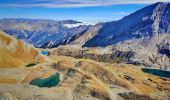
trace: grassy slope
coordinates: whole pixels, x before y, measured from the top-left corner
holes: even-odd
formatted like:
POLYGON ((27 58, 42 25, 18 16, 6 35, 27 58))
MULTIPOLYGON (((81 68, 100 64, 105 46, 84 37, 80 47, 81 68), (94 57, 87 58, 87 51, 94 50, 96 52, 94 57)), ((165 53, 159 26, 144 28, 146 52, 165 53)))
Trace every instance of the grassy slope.
MULTIPOLYGON (((37 50, 31 46, 23 43, 22 41, 19 41, 15 39, 10 36, 9 36, 2 32, 0 32, 0 68, 7 67, 14 67, 25 66, 26 64, 33 63, 34 61, 35 55, 39 55, 39 54, 38 50, 37 50)), ((37 56, 38 61, 42 62, 42 56, 37 56)))

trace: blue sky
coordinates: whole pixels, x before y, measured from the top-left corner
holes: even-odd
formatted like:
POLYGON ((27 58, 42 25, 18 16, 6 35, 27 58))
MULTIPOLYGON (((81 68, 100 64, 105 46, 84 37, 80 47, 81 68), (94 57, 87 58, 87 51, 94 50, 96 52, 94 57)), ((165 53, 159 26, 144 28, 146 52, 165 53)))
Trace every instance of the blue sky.
POLYGON ((131 13, 148 5, 159 1, 169 2, 170 0, 0 0, 0 9, 1 15, 0 13, 0 18, 26 18, 41 19, 45 19, 64 20, 71 19, 80 21, 88 23, 93 23, 111 21, 120 19, 125 16, 131 13))

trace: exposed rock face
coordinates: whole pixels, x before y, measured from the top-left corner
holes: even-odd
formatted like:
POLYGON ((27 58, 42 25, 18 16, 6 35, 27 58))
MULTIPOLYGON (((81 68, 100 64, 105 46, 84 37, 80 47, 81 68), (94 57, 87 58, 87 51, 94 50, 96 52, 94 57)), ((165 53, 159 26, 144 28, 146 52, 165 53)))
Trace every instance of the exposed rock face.
POLYGON ((170 46, 168 42, 167 43, 163 43, 159 45, 157 46, 159 46, 158 49, 159 53, 162 54, 166 55, 169 59, 170 57, 170 46))
POLYGON ((143 40, 134 40, 127 41, 123 43, 117 44, 116 50, 121 48, 129 50, 134 52, 135 54, 135 56, 130 60, 132 61, 127 63, 129 63, 137 65, 140 65, 146 67, 151 67, 160 69, 165 70, 170 70, 169 64, 170 66, 169 52, 169 48, 168 44, 170 43, 169 38, 170 40, 170 35, 168 34, 161 34, 158 36, 156 35, 151 38, 143 40))
POLYGON ((73 46, 83 47, 81 46, 85 45, 86 42, 90 40, 95 36, 98 34, 99 30, 103 27, 103 23, 99 23, 95 25, 90 28, 88 28, 90 29, 83 34, 84 35, 78 36, 80 37, 76 39, 72 42, 68 44, 70 45, 75 45, 73 46))
POLYGON ((81 23, 76 21, 70 20, 62 21, 44 20, 25 19, 1 19, 0 22, 0 29, 8 34, 13 36, 24 41, 33 45, 37 47, 45 48, 49 48, 56 47, 59 45, 64 44, 66 44, 74 40, 76 36, 78 37, 86 32, 90 26, 91 25, 81 25, 76 27, 72 27, 70 28, 64 25, 74 24, 81 23))

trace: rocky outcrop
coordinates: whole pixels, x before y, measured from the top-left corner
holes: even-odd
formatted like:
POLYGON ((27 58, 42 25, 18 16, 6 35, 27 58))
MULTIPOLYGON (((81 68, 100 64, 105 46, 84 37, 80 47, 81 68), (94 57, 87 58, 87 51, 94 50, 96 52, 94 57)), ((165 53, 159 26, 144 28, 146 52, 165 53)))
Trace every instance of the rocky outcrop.
POLYGON ((123 93, 119 94, 120 96, 124 98, 124 100, 155 100, 149 97, 150 96, 139 95, 132 92, 128 93, 123 93))
MULTIPOLYGON (((89 52, 92 51, 92 48, 82 48, 74 49, 74 47, 68 46, 64 47, 66 46, 61 46, 56 49, 51 50, 50 56, 51 55, 66 56, 70 56, 75 58, 79 58, 92 59, 96 61, 103 62, 108 62, 110 63, 115 62, 120 63, 125 62, 123 63, 128 62, 129 62, 132 57, 134 56, 134 52, 130 51, 123 51, 117 50, 113 50, 112 53, 107 52, 106 54, 102 54, 93 52, 89 52)), ((98 48, 94 48, 97 49, 98 51, 98 48)))
POLYGON ((160 54, 165 55, 169 58, 170 58, 170 46, 168 42, 167 43, 163 43, 159 45, 158 46, 158 50, 160 54))
POLYGON ((85 45, 86 42, 90 40, 96 35, 97 35, 100 29, 102 28, 103 24, 104 23, 99 23, 95 25, 88 29, 90 30, 87 31, 82 35, 70 43, 68 44, 71 45, 78 46, 79 47, 83 47, 81 46, 85 45))

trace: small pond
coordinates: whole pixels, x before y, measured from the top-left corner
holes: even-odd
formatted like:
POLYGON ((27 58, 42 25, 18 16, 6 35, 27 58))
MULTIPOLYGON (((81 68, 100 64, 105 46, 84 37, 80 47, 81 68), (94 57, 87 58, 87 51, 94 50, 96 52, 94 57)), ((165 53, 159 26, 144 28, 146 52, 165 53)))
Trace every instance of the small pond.
POLYGON ((143 72, 151 74, 162 77, 170 78, 170 72, 169 71, 165 71, 157 69, 153 69, 143 68, 142 69, 143 72))
POLYGON ((40 87, 50 87, 48 88, 53 87, 57 85, 58 85, 58 84, 60 81, 60 74, 59 73, 55 73, 55 74, 50 76, 50 77, 44 79, 36 78, 32 80, 29 84, 34 85, 40 87))
POLYGON ((46 55, 48 56, 49 54, 49 52, 44 50, 43 51, 42 49, 41 54, 46 55))

